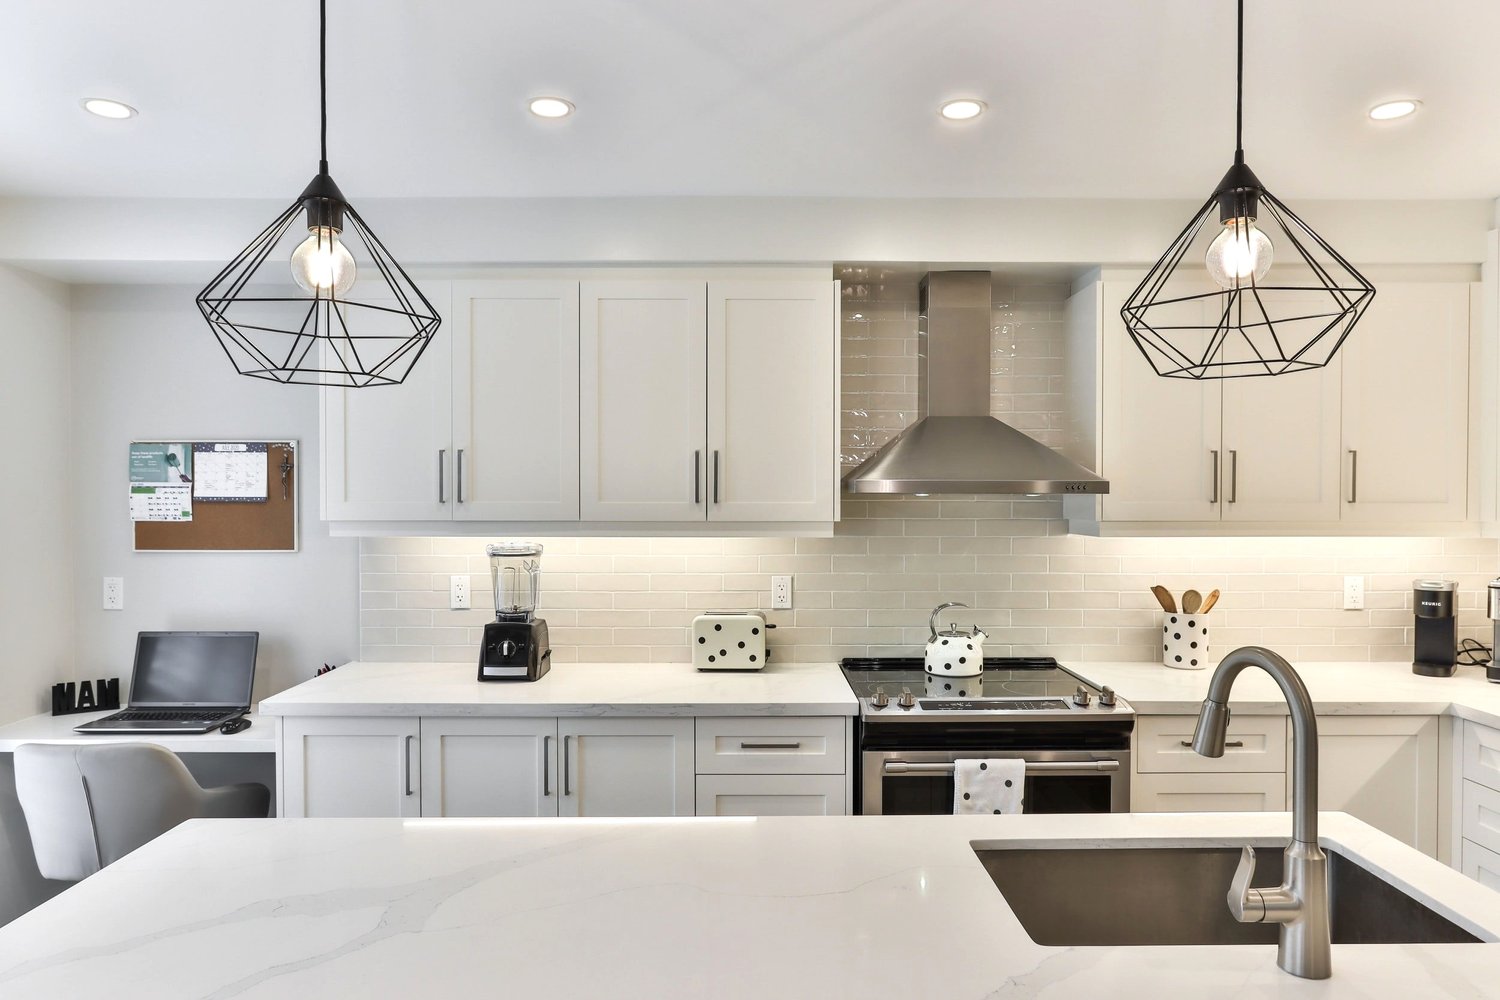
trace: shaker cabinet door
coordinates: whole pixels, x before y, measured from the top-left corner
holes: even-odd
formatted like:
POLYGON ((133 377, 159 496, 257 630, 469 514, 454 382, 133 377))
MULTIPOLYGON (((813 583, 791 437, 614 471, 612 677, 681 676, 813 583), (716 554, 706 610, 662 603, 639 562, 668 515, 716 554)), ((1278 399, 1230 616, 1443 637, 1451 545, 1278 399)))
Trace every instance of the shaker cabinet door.
POLYGON ((550 718, 424 718, 421 724, 423 772, 422 815, 448 817, 533 817, 558 815, 557 720, 550 718))
POLYGON ((282 739, 280 793, 282 797, 280 815, 290 817, 414 817, 420 815, 421 771, 418 718, 312 718, 288 717, 282 720, 282 739))
POLYGON ((453 334, 453 516, 459 520, 516 521, 577 521, 579 513, 579 376, 578 281, 495 280, 455 282, 451 323, 453 334))
POLYGON ((580 328, 581 447, 580 452, 581 516, 584 521, 700 521, 705 519, 706 433, 706 380, 705 283, 687 280, 583 282, 581 295, 580 328))
POLYGON ((559 810, 561 816, 649 817, 694 815, 694 723, 692 718, 562 718, 558 722, 562 795, 559 810))

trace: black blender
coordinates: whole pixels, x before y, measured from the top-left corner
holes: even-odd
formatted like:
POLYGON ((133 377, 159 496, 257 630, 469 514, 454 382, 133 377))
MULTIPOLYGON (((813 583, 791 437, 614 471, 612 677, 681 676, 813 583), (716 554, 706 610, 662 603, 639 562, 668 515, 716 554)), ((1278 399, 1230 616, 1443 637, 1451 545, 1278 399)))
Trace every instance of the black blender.
POLYGON ((541 544, 528 542, 506 542, 487 546, 486 550, 490 560, 496 619, 485 627, 478 668, 479 681, 516 680, 534 681, 546 674, 550 666, 550 649, 547 622, 535 616, 539 591, 539 566, 543 548, 541 544))

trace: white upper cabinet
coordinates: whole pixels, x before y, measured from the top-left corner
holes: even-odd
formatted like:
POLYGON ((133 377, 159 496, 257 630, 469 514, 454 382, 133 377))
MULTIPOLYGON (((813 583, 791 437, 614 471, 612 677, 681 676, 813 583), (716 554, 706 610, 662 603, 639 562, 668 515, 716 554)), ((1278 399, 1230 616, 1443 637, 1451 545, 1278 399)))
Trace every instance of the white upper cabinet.
POLYGON ((573 281, 496 280, 455 282, 450 322, 453 343, 452 376, 453 518, 467 520, 500 521, 577 521, 579 514, 579 282, 573 281))
POLYGON ((1461 283, 1379 283, 1374 300, 1342 349, 1344 368, 1344 520, 1361 523, 1400 521, 1423 522, 1463 521, 1467 514, 1469 285, 1461 283))
POLYGON ((448 285, 423 282, 422 290, 445 320, 403 384, 352 389, 330 388, 321 389, 323 517, 328 520, 441 520, 451 518, 451 473, 452 469, 450 368, 452 349, 448 285))
POLYGON ((1221 381, 1159 377, 1127 333, 1118 313, 1133 285, 1125 281, 1104 282, 1100 321, 1103 329, 1100 413, 1102 418, 1100 474, 1110 481, 1110 492, 1100 499, 1104 519, 1116 521, 1201 521, 1218 519, 1219 491, 1218 479, 1223 461, 1221 441, 1221 381))
MULTIPOLYGON (((1084 463, 1091 445, 1111 492, 1099 499, 1071 498, 1067 514, 1080 530, 1146 534, 1219 525, 1215 530, 1325 530, 1339 524, 1350 532, 1381 525, 1389 530, 1463 522, 1468 515, 1468 405, 1471 290, 1468 281, 1378 281, 1376 298, 1332 362, 1322 369, 1271 377, 1200 380, 1159 377, 1136 349, 1119 317, 1119 308, 1135 283, 1129 272, 1112 272, 1074 294, 1071 305, 1084 319, 1069 326, 1073 392, 1096 390, 1098 401, 1069 402, 1084 463), (1097 378, 1091 384, 1086 375, 1092 361, 1097 378)), ((1184 322, 1196 322, 1197 303, 1182 303, 1184 322)))
POLYGON ((1339 517, 1340 457, 1340 360, 1337 356, 1327 368, 1278 377, 1224 379, 1222 424, 1223 468, 1221 476, 1222 516, 1225 521, 1278 522, 1336 521, 1339 517))
POLYGON ((837 457, 827 444, 836 438, 836 337, 829 334, 837 323, 834 284, 824 281, 710 281, 708 288, 708 383, 709 519, 719 521, 833 521, 838 472, 837 457))
POLYGON ((581 328, 581 517, 589 521, 668 521, 701 520, 705 517, 706 311, 704 281, 586 281, 582 287, 581 328))

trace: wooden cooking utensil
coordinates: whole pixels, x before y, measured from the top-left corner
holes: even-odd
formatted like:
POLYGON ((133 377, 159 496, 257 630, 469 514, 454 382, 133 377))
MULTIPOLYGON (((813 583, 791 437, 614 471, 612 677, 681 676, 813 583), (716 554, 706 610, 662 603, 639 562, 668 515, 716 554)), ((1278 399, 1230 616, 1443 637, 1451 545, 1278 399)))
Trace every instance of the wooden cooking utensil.
POLYGON ((1220 596, 1220 591, 1216 588, 1207 596, 1198 612, 1201 614, 1207 614, 1216 603, 1220 596))
POLYGON ((1181 604, 1183 612, 1190 614, 1197 614, 1203 603, 1203 599, 1201 594, 1192 588, 1184 592, 1181 604))
POLYGON ((1170 592, 1160 585, 1156 585, 1151 588, 1151 591, 1158 601, 1164 611, 1168 613, 1176 613, 1177 609, 1174 599, 1170 592))

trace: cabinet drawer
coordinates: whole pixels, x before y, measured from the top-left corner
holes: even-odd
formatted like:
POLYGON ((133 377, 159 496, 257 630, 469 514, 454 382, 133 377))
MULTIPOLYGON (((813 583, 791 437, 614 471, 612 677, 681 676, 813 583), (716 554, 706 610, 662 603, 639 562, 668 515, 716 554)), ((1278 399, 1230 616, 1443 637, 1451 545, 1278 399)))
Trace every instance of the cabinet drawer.
POLYGON ((1239 812, 1282 811, 1286 809, 1286 779, 1282 773, 1233 773, 1213 774, 1191 773, 1137 774, 1131 786, 1131 811, 1136 812, 1239 812))
POLYGON ((702 774, 845 774, 848 767, 848 750, 845 738, 846 720, 841 717, 708 717, 699 717, 696 723, 696 772, 702 774))
POLYGON ((1283 716, 1230 715, 1224 757, 1214 759, 1198 755, 1188 745, 1196 728, 1197 716, 1144 716, 1137 719, 1136 756, 1138 773, 1177 773, 1286 772, 1287 719, 1283 716))
POLYGON ((780 775, 723 774, 698 776, 696 786, 696 808, 698 816, 781 816, 844 815, 848 812, 846 800, 846 777, 841 775, 794 774, 780 775))
POLYGON ((1467 721, 1463 725, 1463 778, 1493 789, 1500 789, 1500 731, 1467 721))
POLYGON ((1466 839, 1462 841, 1461 856, 1461 870, 1464 875, 1491 889, 1500 891, 1500 854, 1466 839))
POLYGON ((1500 792, 1466 779, 1463 783, 1461 807, 1461 834, 1463 838, 1478 844, 1492 851, 1500 852, 1500 792))

